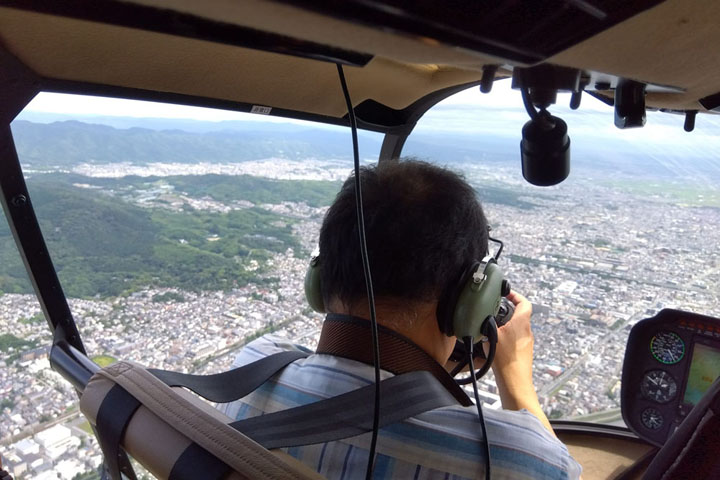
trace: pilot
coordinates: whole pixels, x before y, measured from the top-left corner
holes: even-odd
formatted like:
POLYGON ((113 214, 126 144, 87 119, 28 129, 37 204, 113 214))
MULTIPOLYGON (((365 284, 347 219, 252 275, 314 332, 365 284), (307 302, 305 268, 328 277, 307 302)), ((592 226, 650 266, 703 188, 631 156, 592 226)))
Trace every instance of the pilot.
MULTIPOLYGON (((458 286, 459 278, 469 263, 485 257, 488 251, 487 221, 473 189, 461 176, 443 168, 414 159, 361 168, 361 177, 367 244, 380 337, 382 378, 412 370, 428 370, 459 398, 456 386, 444 368, 457 340, 443 333, 438 318, 438 304, 458 286)), ((326 215, 320 233, 319 269, 326 316, 316 354, 292 363, 251 395, 224 407, 225 413, 237 420, 310 403, 372 384, 374 380, 368 299, 359 246, 354 179, 347 179, 326 215)), ((532 378, 533 342, 530 301, 514 291, 508 297, 516 306, 512 319, 499 329, 497 352, 493 367, 503 410, 484 409, 490 450, 492 478, 527 478, 540 479, 579 478, 581 468, 556 437, 538 401, 532 378)), ((380 429, 374 466, 374 478, 483 478, 486 464, 483 435, 476 407, 466 403, 435 409, 380 429)), ((346 439, 286 449, 288 453, 328 478, 365 478, 371 439, 370 433, 346 439)), ((274 336, 264 336, 247 345, 236 358, 235 367, 284 350, 300 348, 274 336)))

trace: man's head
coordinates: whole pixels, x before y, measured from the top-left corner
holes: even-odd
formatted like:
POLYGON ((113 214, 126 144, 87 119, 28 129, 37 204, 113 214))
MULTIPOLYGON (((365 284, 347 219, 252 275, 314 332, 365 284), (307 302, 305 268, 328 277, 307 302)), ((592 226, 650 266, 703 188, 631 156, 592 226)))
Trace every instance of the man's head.
MULTIPOLYGON (((379 301, 394 303, 398 306, 435 303, 446 290, 456 286, 461 275, 470 262, 484 257, 488 249, 487 222, 474 190, 462 177, 446 169, 421 161, 408 160, 397 162, 387 162, 360 170, 368 252, 375 296, 379 301)), ((341 303, 345 307, 366 303, 367 296, 360 252, 356 212, 354 178, 346 181, 326 215, 320 232, 321 280, 325 305, 341 303)))

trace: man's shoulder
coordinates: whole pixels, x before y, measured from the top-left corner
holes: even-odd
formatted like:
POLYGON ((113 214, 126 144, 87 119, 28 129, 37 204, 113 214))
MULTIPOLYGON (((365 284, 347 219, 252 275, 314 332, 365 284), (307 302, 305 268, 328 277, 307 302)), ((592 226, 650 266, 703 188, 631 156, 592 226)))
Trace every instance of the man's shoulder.
MULTIPOLYGON (((565 445, 550 433, 535 416, 525 410, 519 411, 483 409, 488 436, 490 440, 493 465, 498 478, 546 478, 578 478, 581 469, 570 455, 565 445)), ((427 449, 436 452, 443 452, 449 458, 457 457, 456 460, 474 459, 475 462, 482 462, 482 451, 479 447, 484 443, 480 427, 476 406, 466 407, 456 405, 437 409, 424 413, 395 426, 389 426, 390 431, 406 429, 402 433, 408 437, 403 440, 410 444, 416 443, 419 437, 427 449)))

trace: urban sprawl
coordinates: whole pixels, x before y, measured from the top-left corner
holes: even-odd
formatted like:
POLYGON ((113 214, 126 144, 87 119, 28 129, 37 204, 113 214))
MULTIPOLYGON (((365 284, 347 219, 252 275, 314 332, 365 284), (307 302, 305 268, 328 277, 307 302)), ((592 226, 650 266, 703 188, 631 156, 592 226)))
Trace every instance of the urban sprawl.
MULTIPOLYGON (((534 305, 535 363, 534 380, 546 413, 552 418, 576 418, 588 421, 621 423, 619 399, 620 375, 627 334, 633 324, 668 307, 719 316, 717 286, 720 282, 719 230, 720 209, 683 206, 658 196, 634 196, 608 185, 577 181, 539 198, 517 178, 515 170, 475 166, 463 168, 467 178, 481 191, 484 184, 518 189, 520 199, 535 205, 530 208, 485 199, 485 208, 495 236, 506 243, 500 262, 514 289, 526 295, 534 305)), ((228 370, 237 351, 248 341, 267 331, 313 349, 318 339, 322 317, 308 309, 301 286, 309 257, 299 258, 290 250, 269 260, 264 275, 277 280, 268 286, 251 284, 230 291, 194 292, 149 287, 125 297, 104 299, 68 299, 88 353, 101 364, 123 359, 158 368, 197 373, 213 373, 228 370)), ((50 368, 47 358, 51 337, 34 295, 6 294, 0 297, 0 330, 25 341, 25 346, 0 352, 0 457, 17 479, 72 479, 98 470, 103 458, 88 424, 78 410, 78 398, 72 387, 50 368)), ((313 250, 324 209, 290 202, 260 207, 300 219, 294 231, 308 252, 313 250)), ((270 164, 285 177, 335 180, 347 174, 346 168, 326 169, 317 162, 272 162, 260 162, 262 175, 273 176, 270 164)), ((156 205, 146 191, 138 194, 134 201, 149 208, 171 208, 178 205, 221 212, 244 205, 223 205, 211 199, 191 198, 169 189, 157 189, 164 201, 156 205)), ((501 408, 491 373, 481 383, 487 408, 501 408)), ((91 176, 111 176, 100 167, 84 166, 82 173, 91 176)), ((151 176, 178 168, 144 166, 151 176)))

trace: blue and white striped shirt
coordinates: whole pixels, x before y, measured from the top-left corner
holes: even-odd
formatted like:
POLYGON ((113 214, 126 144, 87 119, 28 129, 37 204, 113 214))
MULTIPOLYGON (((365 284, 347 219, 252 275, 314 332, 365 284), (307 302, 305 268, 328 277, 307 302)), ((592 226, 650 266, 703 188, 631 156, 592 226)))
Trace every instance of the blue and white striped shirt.
MULTIPOLYGON (((381 429, 378 436, 374 479, 406 478, 411 479, 472 479, 484 477, 485 455, 483 439, 476 408, 457 405, 436 409, 381 429)), ((359 362, 330 355, 315 354, 291 364, 257 390, 243 399, 219 407, 230 417, 238 420, 314 402, 372 384, 374 380, 374 367, 359 362)), ((567 448, 547 431, 536 417, 526 411, 485 410, 485 417, 490 445, 493 478, 518 480, 529 479, 577 479, 582 468, 568 453, 567 448)), ((371 437, 370 433, 338 441, 284 449, 287 453, 313 468, 329 479, 364 479, 371 437)), ((265 336, 247 345, 236 358, 234 367, 241 366, 278 352, 300 348, 276 337, 265 336)), ((389 372, 381 371, 382 379, 392 376, 389 372)))

